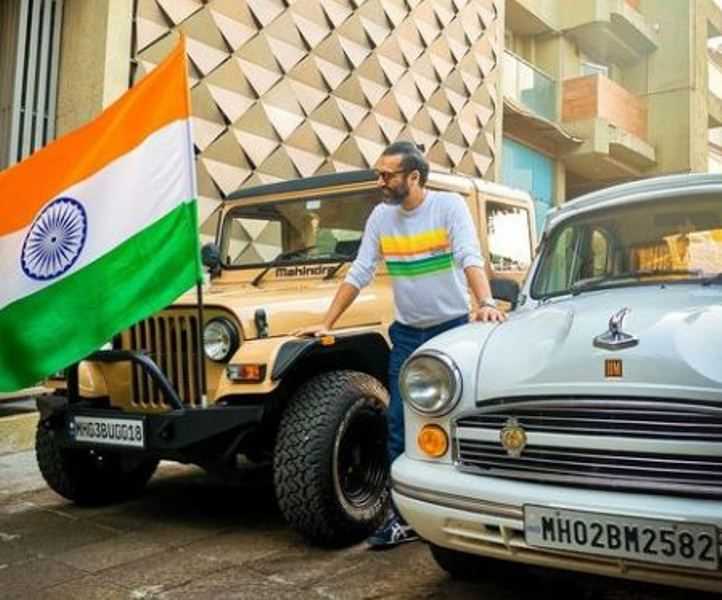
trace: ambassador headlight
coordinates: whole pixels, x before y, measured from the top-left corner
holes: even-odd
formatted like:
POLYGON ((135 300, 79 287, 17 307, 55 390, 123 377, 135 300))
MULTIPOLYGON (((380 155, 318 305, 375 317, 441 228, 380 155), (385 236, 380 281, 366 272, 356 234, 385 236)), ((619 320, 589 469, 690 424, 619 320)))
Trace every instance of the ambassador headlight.
POLYGON ((227 319, 223 318, 214 318, 207 323, 204 329, 203 336, 204 350, 207 357, 213 361, 222 362, 228 360, 236 351, 240 344, 240 335, 235 325, 227 319))
POLYGON ((407 361, 402 369, 399 380, 400 390, 403 398, 415 411, 428 416, 439 416, 450 412, 458 402, 461 396, 462 388, 461 374, 455 363, 445 354, 437 351, 427 350, 416 355, 407 361))

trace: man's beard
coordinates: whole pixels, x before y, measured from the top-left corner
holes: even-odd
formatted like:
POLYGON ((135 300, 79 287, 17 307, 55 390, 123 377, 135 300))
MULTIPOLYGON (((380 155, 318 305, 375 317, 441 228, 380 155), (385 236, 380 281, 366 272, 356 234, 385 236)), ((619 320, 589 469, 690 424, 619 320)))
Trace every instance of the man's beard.
POLYGON ((401 205, 404 201, 408 195, 408 186, 404 184, 394 189, 388 188, 384 188, 384 200, 386 204, 397 206, 401 205))

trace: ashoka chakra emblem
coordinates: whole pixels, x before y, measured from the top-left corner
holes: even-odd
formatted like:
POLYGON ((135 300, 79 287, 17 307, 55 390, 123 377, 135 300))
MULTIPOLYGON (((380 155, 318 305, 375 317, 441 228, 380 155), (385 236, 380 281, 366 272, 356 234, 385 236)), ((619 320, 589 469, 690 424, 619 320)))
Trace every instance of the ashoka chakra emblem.
POLYGON ((77 260, 85 244, 87 231, 87 220, 86 211, 80 203, 71 198, 61 197, 51 203, 42 211, 33 224, 24 241, 21 256, 21 266, 27 276, 36 280, 49 280, 57 277, 66 272, 77 260))

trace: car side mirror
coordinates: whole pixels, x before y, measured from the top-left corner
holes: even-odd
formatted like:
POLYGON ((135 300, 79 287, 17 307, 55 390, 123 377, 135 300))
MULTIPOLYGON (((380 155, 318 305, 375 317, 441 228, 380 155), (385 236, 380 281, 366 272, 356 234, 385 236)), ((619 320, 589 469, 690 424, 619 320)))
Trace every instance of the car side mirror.
POLYGON ((202 264, 208 268, 210 273, 211 277, 217 276, 221 270, 220 251, 218 247, 215 243, 208 243, 203 245, 201 252, 202 264))
POLYGON ((493 298, 508 302, 511 306, 512 310, 516 308, 520 290, 519 284, 515 280, 498 278, 492 278, 490 281, 490 286, 493 298))

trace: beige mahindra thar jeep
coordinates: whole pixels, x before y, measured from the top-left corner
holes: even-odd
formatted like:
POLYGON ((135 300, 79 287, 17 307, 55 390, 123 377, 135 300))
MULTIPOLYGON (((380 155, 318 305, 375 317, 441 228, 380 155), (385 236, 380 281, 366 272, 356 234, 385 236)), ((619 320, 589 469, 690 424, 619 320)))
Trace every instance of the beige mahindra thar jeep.
MULTIPOLYGON (((223 203, 215 242, 202 249, 210 280, 204 285, 202 311, 192 290, 164 310, 120 333, 112 341, 113 350, 101 350, 68 371, 67 388, 38 401, 41 411, 36 448, 39 467, 51 489, 78 503, 112 502, 144 487, 161 459, 193 463, 229 476, 248 462, 271 465, 278 504, 288 522, 314 543, 339 545, 361 540, 383 520, 388 499, 385 408, 389 346, 386 329, 394 317, 390 277, 381 263, 375 279, 339 321, 333 335, 314 339, 293 337, 292 331, 320 321, 356 254, 368 215, 381 199, 371 170, 321 176, 240 190, 223 203)), ((462 176, 431 173, 429 188, 456 191, 466 199, 477 228, 497 298, 515 298, 518 284, 530 264, 535 243, 532 199, 525 193, 462 176)))

